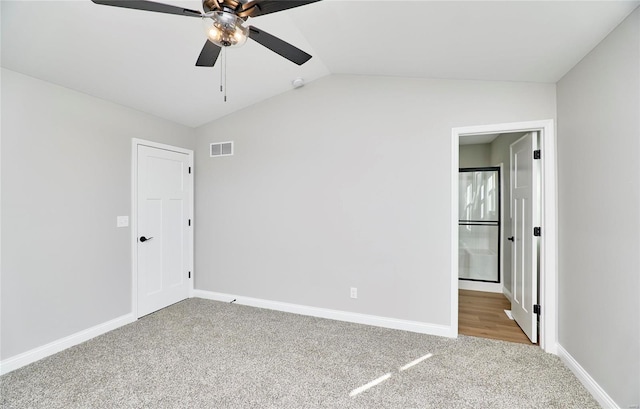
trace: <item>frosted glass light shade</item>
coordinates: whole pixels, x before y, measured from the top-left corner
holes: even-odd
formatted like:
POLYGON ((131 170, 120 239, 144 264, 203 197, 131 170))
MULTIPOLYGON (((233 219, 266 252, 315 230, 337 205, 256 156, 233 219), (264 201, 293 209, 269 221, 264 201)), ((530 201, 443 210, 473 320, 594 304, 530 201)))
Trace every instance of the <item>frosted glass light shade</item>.
POLYGON ((249 30, 244 24, 243 20, 231 13, 220 11, 216 11, 208 14, 203 20, 205 25, 205 31, 209 40, 220 47, 238 47, 244 44, 248 38, 249 30))

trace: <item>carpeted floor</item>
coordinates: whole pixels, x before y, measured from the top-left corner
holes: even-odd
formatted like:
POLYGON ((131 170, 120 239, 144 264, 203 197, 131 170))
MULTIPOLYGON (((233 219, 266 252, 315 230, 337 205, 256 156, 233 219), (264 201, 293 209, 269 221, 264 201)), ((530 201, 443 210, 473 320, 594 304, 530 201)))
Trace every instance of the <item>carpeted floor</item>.
POLYGON ((174 305, 121 328, 0 377, 0 407, 8 409, 39 408, 425 408, 598 408, 597 403, 558 358, 532 346, 464 336, 451 339, 309 317, 199 299, 190 299, 174 305), (357 389, 375 380, 383 381, 365 390, 357 389), (413 366, 400 370, 413 361, 413 366))

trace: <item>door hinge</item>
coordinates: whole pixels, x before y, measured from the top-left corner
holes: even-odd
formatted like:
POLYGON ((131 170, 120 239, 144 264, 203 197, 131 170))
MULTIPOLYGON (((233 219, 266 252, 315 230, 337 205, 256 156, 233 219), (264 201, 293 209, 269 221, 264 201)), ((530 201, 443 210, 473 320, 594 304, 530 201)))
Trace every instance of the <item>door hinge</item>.
POLYGON ((191 273, 189 270, 188 275, 189 280, 191 277, 191 273))
POLYGON ((188 226, 191 226, 191 219, 188 219, 188 226))
POLYGON ((534 227, 533 231, 533 235, 536 237, 540 237, 541 235, 541 227, 534 227))
POLYGON ((534 314, 541 315, 541 305, 539 304, 534 304, 533 306, 533 310, 534 314))
POLYGON ((541 150, 537 149, 539 150, 534 150, 533 153, 533 159, 537 160, 540 159, 541 159, 541 150))
POLYGON ((191 174, 191 167, 188 167, 188 173, 191 174))

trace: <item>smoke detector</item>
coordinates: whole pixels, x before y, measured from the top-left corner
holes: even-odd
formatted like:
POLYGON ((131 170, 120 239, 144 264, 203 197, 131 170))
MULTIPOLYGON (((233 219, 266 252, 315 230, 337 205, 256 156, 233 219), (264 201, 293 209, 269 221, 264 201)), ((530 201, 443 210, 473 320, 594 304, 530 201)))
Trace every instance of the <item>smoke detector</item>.
POLYGON ((292 81, 293 88, 299 88, 305 85, 305 82, 303 78, 297 78, 292 81))

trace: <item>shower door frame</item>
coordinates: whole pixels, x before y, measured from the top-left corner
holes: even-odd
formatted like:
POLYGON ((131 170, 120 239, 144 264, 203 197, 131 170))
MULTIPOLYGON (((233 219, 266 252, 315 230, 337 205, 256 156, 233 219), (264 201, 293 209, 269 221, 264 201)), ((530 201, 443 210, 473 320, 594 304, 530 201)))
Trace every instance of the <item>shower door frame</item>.
POLYGON ((472 220, 464 225, 481 226, 486 226, 495 227, 498 229, 497 240, 497 258, 496 262, 497 272, 497 281, 468 278, 459 278, 457 279, 472 282, 481 282, 493 284, 502 284, 502 216, 502 171, 501 166, 488 166, 486 167, 479 167, 459 168, 459 174, 463 172, 497 172, 498 178, 496 185, 497 191, 497 197, 496 201, 497 207, 497 215, 498 219, 497 224, 487 224, 487 222, 477 221, 472 220))

